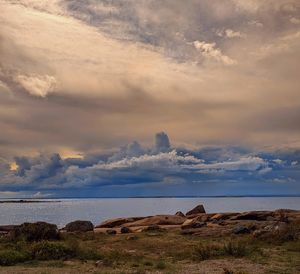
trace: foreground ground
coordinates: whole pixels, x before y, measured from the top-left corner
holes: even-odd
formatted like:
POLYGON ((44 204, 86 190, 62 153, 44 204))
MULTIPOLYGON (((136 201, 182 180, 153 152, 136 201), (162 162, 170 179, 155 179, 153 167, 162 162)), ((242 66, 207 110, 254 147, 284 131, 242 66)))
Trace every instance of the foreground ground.
POLYGON ((12 266, 4 266, 0 268, 0 273, 80 273, 190 273, 222 273, 227 274, 232 273, 236 274, 257 273, 300 273, 300 240, 283 241, 279 239, 255 239, 250 235, 245 235, 222 237, 211 237, 195 235, 181 235, 181 231, 176 229, 171 231, 158 231, 129 234, 108 235, 103 233, 87 232, 89 233, 64 234, 59 241, 47 241, 35 243, 16 242, 12 243, 2 239, 0 249, 5 250, 15 250, 20 253, 30 249, 39 251, 37 259, 25 261, 12 266), (72 259, 67 257, 74 249, 81 252, 72 259), (53 261, 51 256, 62 257, 53 261), (44 249, 38 249, 38 246, 44 246, 44 249))
POLYGON ((106 221, 95 227, 90 221, 77 221, 67 224, 65 228, 59 231, 56 225, 41 222, 35 223, 27 223, 16 226, 0 226, 0 273, 37 273, 41 274, 52 273, 119 273, 184 273, 191 274, 196 273, 237 274, 300 273, 300 211, 290 210, 261 211, 238 213, 218 213, 206 214, 203 206, 199 205, 185 214, 178 212, 174 215, 161 215, 142 217, 119 218, 106 221))

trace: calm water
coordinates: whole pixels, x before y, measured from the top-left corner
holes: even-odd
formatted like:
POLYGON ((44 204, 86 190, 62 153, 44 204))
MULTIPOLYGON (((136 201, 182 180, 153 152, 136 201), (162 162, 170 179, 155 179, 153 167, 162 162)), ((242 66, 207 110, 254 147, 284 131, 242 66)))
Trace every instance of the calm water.
POLYGON ((60 228, 69 222, 80 219, 92 221, 96 225, 106 219, 117 217, 132 216, 144 216, 156 214, 172 214, 179 210, 185 212, 190 209, 199 204, 203 204, 208 213, 217 212, 237 212, 253 210, 272 210, 281 208, 300 209, 300 197, 252 197, 244 198, 156 198, 112 199, 67 199, 51 200, 51 202, 40 203, 14 204, 0 204, 0 225, 9 224, 18 224, 26 222, 44 221, 57 224, 60 228))

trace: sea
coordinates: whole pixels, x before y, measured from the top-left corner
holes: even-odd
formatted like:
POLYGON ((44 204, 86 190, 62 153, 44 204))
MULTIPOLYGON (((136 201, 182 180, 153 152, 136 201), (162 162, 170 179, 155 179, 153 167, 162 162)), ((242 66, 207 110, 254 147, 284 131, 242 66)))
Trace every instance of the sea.
POLYGON ((174 214, 178 211, 186 212, 199 204, 203 204, 207 213, 222 212, 239 212, 259 210, 292 209, 300 210, 300 197, 219 197, 175 198, 169 198, 161 197, 159 198, 103 198, 59 199, 48 199, 41 202, 25 203, 0 203, 0 225, 19 224, 26 222, 30 222, 43 221, 56 224, 61 228, 69 222, 76 220, 89 220, 95 225, 99 224, 103 221, 111 218, 137 216, 149 216, 157 214, 174 214))

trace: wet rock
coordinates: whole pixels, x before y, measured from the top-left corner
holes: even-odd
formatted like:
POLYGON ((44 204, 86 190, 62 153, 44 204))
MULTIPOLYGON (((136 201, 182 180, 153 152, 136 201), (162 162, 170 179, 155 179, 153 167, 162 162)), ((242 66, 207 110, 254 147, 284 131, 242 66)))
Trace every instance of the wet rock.
POLYGON ((84 232, 93 231, 94 229, 94 225, 89 221, 84 221, 78 220, 67 224, 64 229, 65 230, 68 232, 84 232))
POLYGON ((186 213, 186 216, 197 214, 206 213, 206 212, 203 205, 199 205, 197 206, 191 210, 186 213))
POLYGON ((132 233, 132 230, 130 228, 126 227, 122 227, 121 229, 121 233, 123 234, 132 233))

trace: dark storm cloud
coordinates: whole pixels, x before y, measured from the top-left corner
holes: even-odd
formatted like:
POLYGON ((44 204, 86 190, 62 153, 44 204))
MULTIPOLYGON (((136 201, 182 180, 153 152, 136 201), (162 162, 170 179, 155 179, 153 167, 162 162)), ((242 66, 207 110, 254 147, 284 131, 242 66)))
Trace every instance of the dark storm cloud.
POLYGON ((170 148, 169 152, 159 152, 153 153, 153 148, 146 149, 141 147, 136 141, 126 147, 122 147, 119 151, 109 155, 86 156, 81 159, 68 158, 63 160, 58 154, 42 155, 35 157, 16 157, 17 170, 9 171, 9 166, 5 163, 0 165, 1 170, 5 170, 4 176, 1 177, 1 191, 12 192, 20 191, 30 193, 50 193, 54 196, 67 195, 68 192, 80 196, 80 192, 94 189, 94 196, 100 195, 103 188, 116 185, 124 187, 139 186, 150 187, 154 184, 172 188, 177 185, 188 189, 194 185, 216 184, 223 181, 223 190, 218 188, 218 192, 226 191, 226 184, 236 181, 236 189, 243 193, 243 187, 254 182, 263 185, 273 183, 273 189, 276 193, 277 188, 285 184, 294 184, 295 189, 299 189, 298 182, 300 175, 299 169, 300 161, 300 151, 252 152, 244 148, 232 147, 207 148, 196 150, 170 148))

